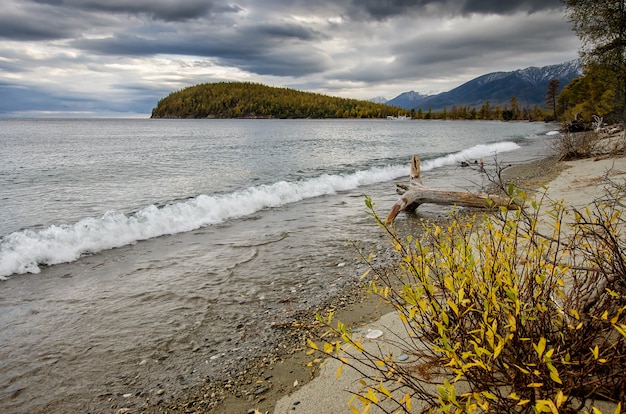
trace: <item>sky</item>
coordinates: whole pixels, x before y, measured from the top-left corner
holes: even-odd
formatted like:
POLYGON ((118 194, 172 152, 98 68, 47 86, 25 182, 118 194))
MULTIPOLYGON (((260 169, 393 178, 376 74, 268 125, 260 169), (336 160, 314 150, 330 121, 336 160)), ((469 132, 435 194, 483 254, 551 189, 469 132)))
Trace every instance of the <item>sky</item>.
POLYGON ((206 82, 244 81, 350 98, 369 99, 380 96, 391 99, 406 91, 432 94, 447 91, 484 74, 562 63, 577 58, 580 43, 566 20, 560 0, 152 0, 2 0, 0 19, 0 117, 147 117, 160 99, 184 87, 206 82))

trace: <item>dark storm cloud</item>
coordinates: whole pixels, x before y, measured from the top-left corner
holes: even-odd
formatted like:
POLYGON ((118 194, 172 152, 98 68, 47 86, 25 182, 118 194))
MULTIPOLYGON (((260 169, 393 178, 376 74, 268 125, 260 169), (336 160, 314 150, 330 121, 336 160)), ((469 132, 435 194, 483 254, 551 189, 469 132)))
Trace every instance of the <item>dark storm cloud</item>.
POLYGON ((328 58, 322 53, 311 46, 297 45, 290 47, 284 44, 279 45, 287 39, 310 39, 313 35, 305 30, 283 29, 279 30, 275 27, 263 26, 247 30, 232 32, 230 36, 220 36, 215 38, 200 36, 171 36, 166 39, 157 41, 147 38, 134 35, 119 35, 102 39, 81 39, 71 42, 74 47, 93 53, 113 55, 142 56, 159 55, 182 55, 212 58, 215 62, 227 66, 238 67, 253 73, 283 76, 302 76, 323 71, 328 68, 328 58))
POLYGON ((0 16, 0 38, 15 40, 46 40, 78 38, 86 33, 100 29, 118 32, 132 31, 144 23, 140 21, 123 21, 124 17, 146 18, 167 23, 178 23, 190 20, 204 20, 208 22, 241 12, 241 8, 235 5, 214 4, 205 0, 132 0, 24 0, 3 6, 0 16))
POLYGON ((508 14, 518 12, 534 13, 549 10, 554 10, 562 8, 562 4, 561 0, 475 0, 466 0, 462 9, 463 13, 496 14, 508 14))
POLYGON ((15 40, 43 40, 68 38, 74 36, 85 28, 86 22, 79 20, 72 20, 71 16, 61 9, 53 7, 39 5, 25 1, 20 3, 19 7, 11 4, 4 6, 0 15, 0 38, 15 40))
POLYGON ((443 15, 451 15, 459 13, 466 15, 474 13, 483 14, 509 14, 519 12, 533 13, 541 11, 558 9, 562 7, 561 0, 435 0, 351 0, 350 12, 354 15, 364 13, 373 19, 380 20, 413 12, 417 14, 426 10, 432 13, 443 15))
MULTIPOLYGON (((567 43, 567 39, 571 38, 571 32, 567 23, 560 21, 548 22, 521 18, 514 20, 508 20, 497 23, 492 22, 489 30, 472 30, 444 33, 427 33, 422 38, 422 47, 419 53, 401 53, 403 47, 396 48, 399 58, 397 63, 410 67, 422 67, 426 65, 451 65, 455 62, 472 61, 483 59, 490 56, 500 56, 514 50, 519 54, 538 55, 546 50, 558 50, 560 46, 567 43)), ((497 59, 492 62, 497 64, 497 59)))
POLYGON ((176 22, 206 17, 212 13, 235 13, 241 11, 240 7, 233 5, 222 5, 221 2, 214 2, 203 0, 179 0, 175 1, 167 0, 135 0, 131 1, 127 0, 34 0, 37 3, 60 7, 67 9, 84 11, 147 16, 153 19, 158 20, 176 22))
POLYGON ((261 36, 277 39, 296 39, 304 41, 315 41, 330 37, 316 31, 301 25, 293 24, 263 24, 245 30, 244 34, 252 37, 261 36))
POLYGON ((317 41, 328 39, 328 36, 301 24, 289 23, 282 24, 262 22, 258 24, 250 24, 232 25, 228 27, 213 25, 206 26, 199 24, 192 27, 188 26, 175 32, 169 27, 161 27, 139 34, 124 32, 103 38, 80 38, 69 42, 72 46, 90 53, 105 55, 145 56, 164 55, 179 55, 204 57, 226 66, 235 66, 254 73, 282 76, 301 76, 322 71, 329 67, 328 57, 314 46, 317 41))
POLYGON ((4 15, 0 17, 0 38, 16 40, 42 40, 66 38, 72 34, 72 29, 68 29, 68 26, 49 24, 43 24, 44 22, 31 19, 26 20, 16 19, 11 16, 4 15))
POLYGON ((441 47, 448 50, 447 56, 442 56, 439 60, 434 54, 434 50, 418 58, 412 57, 406 61, 412 64, 431 67, 435 71, 455 63, 475 68, 492 67, 496 70, 511 70, 520 69, 530 66, 538 66, 561 63, 578 57, 576 53, 578 42, 566 22, 554 22, 550 24, 541 24, 537 21, 523 22, 518 21, 499 31, 506 36, 491 37, 483 34, 468 35, 462 39, 448 39, 441 47), (516 54, 510 54, 514 50, 516 54))

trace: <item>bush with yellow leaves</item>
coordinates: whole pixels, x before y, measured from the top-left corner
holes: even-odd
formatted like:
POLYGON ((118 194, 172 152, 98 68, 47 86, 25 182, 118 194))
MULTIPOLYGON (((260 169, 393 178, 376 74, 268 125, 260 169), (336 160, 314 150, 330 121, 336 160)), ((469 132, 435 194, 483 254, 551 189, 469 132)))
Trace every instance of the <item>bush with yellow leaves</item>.
POLYGON ((385 412, 498 413, 553 413, 598 412, 597 403, 604 400, 613 403, 611 411, 619 413, 626 398, 626 241, 623 236, 624 219, 620 206, 621 188, 615 185, 606 200, 599 200, 583 211, 566 208, 562 203, 552 203, 544 210, 542 201, 529 201, 523 192, 509 187, 509 194, 525 200, 525 207, 518 211, 497 210, 493 213, 463 218, 456 216, 446 225, 424 224, 423 236, 400 238, 394 228, 377 215, 368 197, 366 203, 374 219, 389 237, 398 255, 398 264, 391 268, 369 267, 374 276, 369 289, 392 304, 408 333, 408 339, 390 339, 404 353, 411 356, 412 364, 400 363, 393 355, 367 351, 358 336, 342 324, 320 317, 337 339, 308 343, 312 350, 340 360, 362 373, 362 389, 350 403, 353 412, 368 412, 374 404, 385 412))

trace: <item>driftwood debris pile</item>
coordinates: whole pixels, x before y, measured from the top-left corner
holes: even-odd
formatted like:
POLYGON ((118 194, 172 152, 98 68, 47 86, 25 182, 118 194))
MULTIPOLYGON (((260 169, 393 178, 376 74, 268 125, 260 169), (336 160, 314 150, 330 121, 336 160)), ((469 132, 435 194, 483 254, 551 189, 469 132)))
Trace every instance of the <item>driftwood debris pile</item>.
POLYGON ((513 199, 490 194, 480 193, 473 193, 431 188, 427 187, 422 183, 419 157, 415 155, 412 158, 409 184, 397 183, 397 191, 402 197, 395 203, 386 219, 387 224, 393 222, 400 211, 414 211, 420 204, 430 203, 444 205, 455 205, 468 207, 489 208, 496 206, 503 206, 509 208, 519 208, 519 206, 513 199))

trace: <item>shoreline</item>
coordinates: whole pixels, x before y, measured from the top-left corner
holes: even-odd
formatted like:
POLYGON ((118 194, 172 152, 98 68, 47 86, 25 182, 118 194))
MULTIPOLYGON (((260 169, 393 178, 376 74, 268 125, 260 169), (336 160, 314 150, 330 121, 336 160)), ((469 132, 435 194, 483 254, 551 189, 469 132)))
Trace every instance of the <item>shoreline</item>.
MULTIPOLYGON (((389 305, 383 303, 380 298, 366 293, 361 282, 349 286, 334 297, 313 309, 309 309, 299 314, 297 321, 273 327, 280 330, 280 338, 276 346, 264 355, 246 362, 238 372, 221 379, 190 387, 174 395, 170 398, 157 401, 150 401, 141 408, 140 412, 149 414, 172 413, 207 412, 222 414, 239 413, 272 413, 281 399, 291 395, 319 377, 320 365, 306 366, 317 357, 307 354, 306 339, 313 336, 313 332, 320 328, 315 319, 315 314, 326 314, 330 311, 334 312, 334 319, 342 322, 351 327, 360 328, 376 321, 393 310, 389 305)), ((536 189, 560 174, 565 166, 552 155, 541 159, 513 166, 503 171, 503 178, 526 190, 536 189)), ((377 250, 384 256, 378 263, 392 259, 391 247, 386 240, 381 240, 377 250)), ((122 408, 116 411, 120 414, 131 413, 122 408)))
MULTIPOLYGON (((356 284, 345 288, 340 294, 314 309, 309 309, 302 313, 296 322, 275 325, 274 329, 280 330, 278 344, 264 355, 245 362, 244 366, 239 367, 239 371, 220 380, 193 386, 175 395, 170 399, 146 405, 139 412, 148 414, 173 413, 208 412, 221 414, 244 413, 272 413, 279 400, 304 386, 319 375, 319 364, 310 367, 306 366, 316 357, 307 354, 306 339, 313 337, 312 332, 325 329, 317 324, 316 314, 327 314, 334 311, 335 318, 351 326, 364 326, 377 320, 393 309, 376 297, 368 294, 362 285, 356 284)), ((118 414, 131 413, 120 408, 118 414)))
MULTIPOLYGON (((319 412, 319 395, 325 395, 324 400, 337 400, 336 408, 348 410, 346 403, 350 396, 335 380, 335 369, 320 369, 320 364, 308 365, 315 359, 316 355, 307 355, 306 339, 312 336, 316 329, 320 329, 315 320, 315 314, 326 314, 332 310, 335 318, 352 328, 362 328, 388 317, 393 309, 376 296, 368 295, 360 283, 355 283, 317 307, 299 313, 297 321, 274 327, 281 330, 279 344, 263 356, 250 361, 236 374, 223 379, 188 388, 169 399, 145 405, 140 412, 145 413, 182 413, 205 412, 222 414, 243 413, 273 413, 279 409, 307 414, 319 412), (320 384, 327 384, 320 391, 320 384)), ((623 154, 570 161, 559 161, 555 155, 547 155, 543 158, 505 168, 502 172, 502 177, 506 183, 512 182, 519 188, 530 193, 544 194, 549 199, 564 199, 566 204, 580 205, 580 195, 584 195, 583 203, 601 195, 603 190, 596 185, 609 169, 615 169, 615 175, 626 174, 626 156, 623 154)), ((377 254, 384 256, 378 265, 392 258, 391 246, 383 245, 386 241, 381 239, 377 254)), ((130 412, 120 408, 118 414, 130 412)), ((412 219, 405 224, 411 226, 412 219)))
MULTIPOLYGON (((612 153, 570 161, 558 161, 551 165, 551 157, 511 169, 506 175, 507 181, 525 183, 520 188, 536 194, 547 201, 563 201, 568 209, 585 207, 606 195, 606 188, 611 184, 606 180, 626 180, 626 154, 621 150, 612 153)), ((336 373, 340 363, 331 359, 323 368, 319 376, 306 387, 278 401, 273 413, 282 414, 293 412, 301 414, 314 414, 318 412, 349 412, 348 402, 352 393, 357 393, 360 388, 359 380, 362 376, 350 367, 344 369, 341 377, 336 380, 336 373), (319 399, 323 394, 325 399, 319 399)), ((380 329, 387 336, 403 338, 407 332, 395 312, 389 312, 367 328, 380 329)), ((375 352, 382 347, 389 347, 391 343, 370 340, 363 342, 363 346, 371 352, 375 352)), ((596 407, 603 412, 613 412, 616 404, 606 401, 596 401, 596 407)), ((382 412, 374 407, 371 412, 382 412)), ((618 138, 624 140, 623 132, 618 138)))

